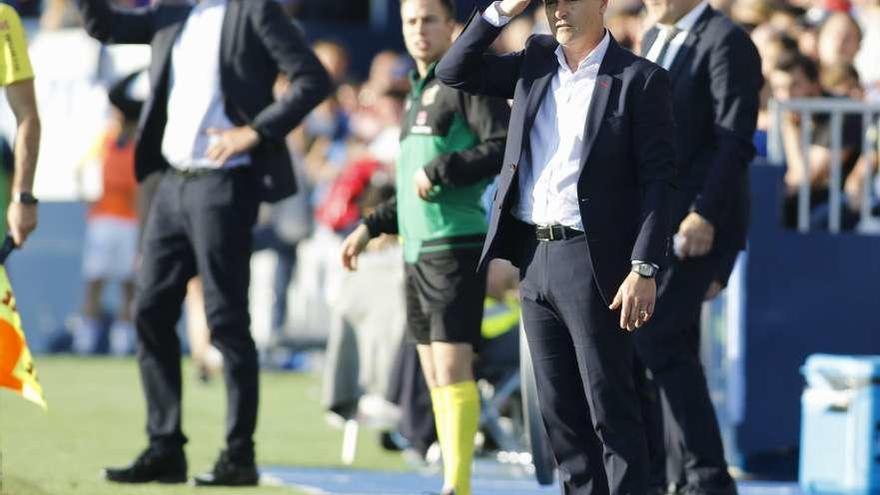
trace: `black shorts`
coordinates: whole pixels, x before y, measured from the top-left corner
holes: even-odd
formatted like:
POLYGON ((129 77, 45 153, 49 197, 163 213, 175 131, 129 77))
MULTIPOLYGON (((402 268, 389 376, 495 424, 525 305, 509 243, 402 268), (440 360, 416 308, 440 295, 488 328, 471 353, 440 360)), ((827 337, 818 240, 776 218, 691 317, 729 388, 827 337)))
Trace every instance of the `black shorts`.
POLYGON ((405 282, 407 325, 409 335, 417 344, 426 345, 433 342, 468 343, 478 350, 481 339, 481 329, 486 288, 486 272, 476 272, 481 251, 477 249, 467 249, 450 250, 421 254, 417 263, 405 263, 405 282))

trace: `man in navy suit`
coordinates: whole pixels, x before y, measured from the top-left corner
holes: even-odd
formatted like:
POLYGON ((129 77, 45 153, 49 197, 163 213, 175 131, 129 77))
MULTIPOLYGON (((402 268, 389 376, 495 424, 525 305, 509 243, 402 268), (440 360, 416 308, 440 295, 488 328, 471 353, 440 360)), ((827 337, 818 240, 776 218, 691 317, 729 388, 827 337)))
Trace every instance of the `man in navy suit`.
POLYGON ((749 213, 748 165, 755 153, 752 139, 755 131, 762 79, 760 57, 748 34, 703 0, 646 0, 648 15, 656 24, 644 35, 642 55, 668 70, 672 83, 674 116, 676 124, 676 168, 679 187, 672 202, 672 225, 676 227, 675 259, 659 278, 658 310, 650 324, 636 335, 637 352, 659 389, 664 411, 662 420, 670 448, 679 454, 671 458, 679 461, 668 468, 667 481, 680 484, 685 493, 697 495, 728 495, 736 493, 736 487, 728 472, 721 438, 699 356, 699 320, 702 301, 716 279, 726 280, 737 252, 745 247, 749 213))
POLYGON ((182 449, 187 440, 182 431, 180 345, 175 329, 188 281, 197 274, 202 278, 211 342, 223 353, 227 400, 226 446, 211 472, 195 477, 196 485, 254 485, 258 483, 253 437, 257 420, 259 384, 257 352, 249 329, 248 294, 253 227, 260 201, 276 201, 294 193, 297 187, 284 137, 329 93, 329 77, 296 28, 273 0, 200 0, 194 3, 161 0, 141 9, 123 10, 110 7, 106 0, 78 0, 87 33, 104 43, 151 45, 151 93, 141 113, 135 151, 135 169, 138 180, 161 174, 145 226, 135 302, 135 320, 138 336, 138 361, 147 404, 148 447, 129 467, 105 469, 106 480, 119 483, 184 482, 187 478, 187 462, 182 449), (279 73, 296 82, 275 101, 272 90, 279 73))
POLYGON ((648 466, 645 430, 633 378, 634 343, 631 333, 645 324, 654 312, 656 286, 654 278, 667 257, 669 200, 674 171, 674 141, 669 79, 665 70, 621 48, 602 25, 607 0, 545 0, 544 5, 554 35, 531 37, 522 52, 498 56, 486 52, 505 24, 526 9, 531 0, 502 0, 475 14, 436 70, 437 76, 446 84, 468 92, 514 99, 504 161, 481 263, 493 258, 507 258, 520 268, 524 323, 537 378, 540 405, 566 494, 645 494, 648 466))

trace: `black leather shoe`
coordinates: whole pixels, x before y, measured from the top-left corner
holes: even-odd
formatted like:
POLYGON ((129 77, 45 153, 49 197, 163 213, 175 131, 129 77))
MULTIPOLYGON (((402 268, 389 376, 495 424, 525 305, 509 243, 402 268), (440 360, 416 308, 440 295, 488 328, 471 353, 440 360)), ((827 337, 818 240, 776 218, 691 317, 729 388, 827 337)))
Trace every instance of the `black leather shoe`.
POLYGON ((259 474, 253 461, 247 462, 235 461, 231 459, 227 452, 223 451, 220 456, 211 472, 195 476, 193 481, 196 486, 254 486, 258 485, 259 479, 259 474))
POLYGON ((162 483, 184 483, 187 479, 187 463, 183 450, 161 450, 154 447, 149 447, 137 457, 131 465, 123 468, 105 468, 103 472, 104 478, 108 481, 119 483, 146 483, 156 481, 162 483))

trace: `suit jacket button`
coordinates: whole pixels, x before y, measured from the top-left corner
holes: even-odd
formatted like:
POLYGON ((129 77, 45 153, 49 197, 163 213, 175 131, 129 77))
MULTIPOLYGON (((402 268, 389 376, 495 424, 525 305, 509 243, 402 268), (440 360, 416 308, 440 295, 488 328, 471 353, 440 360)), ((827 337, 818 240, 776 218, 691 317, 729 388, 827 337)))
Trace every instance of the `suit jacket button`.
POLYGON ((581 198, 580 201, 581 203, 585 203, 589 202, 590 199, 588 198, 581 198))
POLYGON ((515 172, 517 168, 517 164, 513 163, 509 165, 510 169, 515 172))

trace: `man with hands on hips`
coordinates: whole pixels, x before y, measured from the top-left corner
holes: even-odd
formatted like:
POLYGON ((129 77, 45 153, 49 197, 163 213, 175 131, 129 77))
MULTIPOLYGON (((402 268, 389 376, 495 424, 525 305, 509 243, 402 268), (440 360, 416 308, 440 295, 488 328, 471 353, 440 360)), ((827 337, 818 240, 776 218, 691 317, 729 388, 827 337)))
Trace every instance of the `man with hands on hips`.
POLYGON ((529 0, 503 0, 474 15, 437 68, 437 76, 447 85, 468 92, 513 99, 505 156, 481 263, 496 258, 508 259, 520 268, 523 320, 537 379, 540 405, 565 494, 646 494, 648 482, 648 462, 645 430, 633 378, 634 348, 632 333, 650 321, 655 309, 656 286, 654 278, 667 258, 669 241, 667 221, 675 157, 670 85, 666 70, 621 48, 602 24, 608 0, 545 0, 544 5, 553 35, 532 35, 523 51, 502 55, 490 54, 489 47, 508 21, 528 8, 529 0))
POLYGON ((104 43, 151 45, 150 95, 141 113, 135 151, 135 171, 140 182, 156 173, 161 175, 143 230, 141 265, 137 274, 134 318, 138 336, 138 361, 147 407, 148 446, 129 466, 104 469, 105 478, 114 483, 181 482, 187 481, 186 439, 182 427, 181 347, 175 329, 189 280, 198 275, 202 282, 206 315, 212 343, 222 352, 227 401, 225 447, 211 470, 193 479, 200 486, 247 486, 259 484, 254 440, 259 404, 259 369, 256 348, 251 334, 248 297, 253 227, 260 201, 275 202, 296 192, 297 186, 284 137, 329 93, 329 77, 299 31, 273 0, 198 0, 193 3, 161 0, 139 9, 119 9, 108 4, 107 0, 78 0, 87 33, 104 43), (281 97, 274 99, 272 89, 280 72, 293 83, 281 97))

